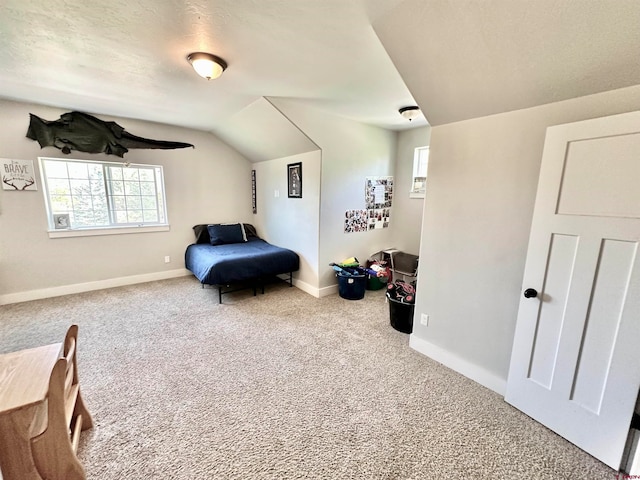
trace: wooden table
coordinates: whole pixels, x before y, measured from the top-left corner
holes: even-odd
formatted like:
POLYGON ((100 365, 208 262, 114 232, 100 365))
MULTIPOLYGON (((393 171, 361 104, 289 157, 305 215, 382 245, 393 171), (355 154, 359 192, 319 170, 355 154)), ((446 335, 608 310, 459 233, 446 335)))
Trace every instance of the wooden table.
POLYGON ((0 355, 0 468, 3 480, 41 480, 33 459, 31 447, 31 439, 42 433, 47 427, 47 398, 51 373, 56 361, 61 357, 63 344, 57 343, 36 348, 0 355))

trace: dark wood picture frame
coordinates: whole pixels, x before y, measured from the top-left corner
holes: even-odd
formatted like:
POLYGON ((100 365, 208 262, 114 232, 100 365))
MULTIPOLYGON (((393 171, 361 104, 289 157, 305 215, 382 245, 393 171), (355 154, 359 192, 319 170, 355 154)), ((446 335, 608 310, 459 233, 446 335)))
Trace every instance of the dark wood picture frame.
POLYGON ((257 214, 257 202, 256 181, 256 170, 252 170, 251 172, 252 192, 252 208, 253 214, 257 214))
POLYGON ((298 162, 297 163, 287 164, 288 183, 288 198, 302 198, 302 162, 298 162))

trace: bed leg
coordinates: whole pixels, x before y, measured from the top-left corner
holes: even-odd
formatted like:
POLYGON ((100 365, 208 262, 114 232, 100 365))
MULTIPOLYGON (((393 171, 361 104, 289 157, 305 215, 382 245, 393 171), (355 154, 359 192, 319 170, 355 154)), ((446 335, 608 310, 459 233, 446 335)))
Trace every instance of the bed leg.
POLYGON ((218 287, 219 299, 219 304, 222 304, 222 286, 219 285, 218 287))
POLYGON ((292 272, 289 272, 289 286, 291 287, 293 286, 292 281, 292 272))

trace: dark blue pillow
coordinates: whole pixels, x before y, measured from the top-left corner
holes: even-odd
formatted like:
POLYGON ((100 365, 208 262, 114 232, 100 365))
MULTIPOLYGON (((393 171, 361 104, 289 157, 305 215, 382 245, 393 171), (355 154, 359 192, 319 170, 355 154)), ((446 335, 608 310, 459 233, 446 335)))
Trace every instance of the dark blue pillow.
POLYGON ((211 245, 219 245, 237 243, 242 243, 247 241, 242 224, 238 223, 236 224, 218 224, 208 225, 207 228, 210 238, 211 245))

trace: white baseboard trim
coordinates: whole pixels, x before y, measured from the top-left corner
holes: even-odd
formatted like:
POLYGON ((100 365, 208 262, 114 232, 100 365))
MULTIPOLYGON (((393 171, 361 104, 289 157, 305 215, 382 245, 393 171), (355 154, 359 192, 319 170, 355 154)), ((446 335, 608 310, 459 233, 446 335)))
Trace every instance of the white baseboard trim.
POLYGON ((485 369, 474 364, 458 356, 451 352, 431 343, 419 338, 412 334, 409 339, 409 344, 411 348, 455 371, 494 391, 504 397, 506 390, 506 380, 485 369))
MULTIPOLYGON (((318 289, 303 281, 295 278, 293 278, 293 286, 319 299, 319 293, 318 289)), ((282 274, 276 276, 287 283, 289 282, 289 274, 282 274)))
POLYGON ((0 305, 4 305, 60 296, 110 288, 148 282, 180 277, 183 276, 192 275, 192 273, 186 269, 177 269, 167 271, 136 275, 83 283, 48 288, 10 294, 0 295, 0 305))
POLYGON ((318 289, 303 281, 294 279, 293 283, 295 287, 296 287, 305 292, 315 297, 315 298, 319 298, 319 293, 318 289))
POLYGON ((338 293, 338 284, 337 284, 319 289, 319 294, 318 298, 320 298, 337 293, 338 293))

